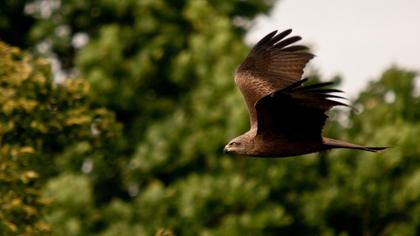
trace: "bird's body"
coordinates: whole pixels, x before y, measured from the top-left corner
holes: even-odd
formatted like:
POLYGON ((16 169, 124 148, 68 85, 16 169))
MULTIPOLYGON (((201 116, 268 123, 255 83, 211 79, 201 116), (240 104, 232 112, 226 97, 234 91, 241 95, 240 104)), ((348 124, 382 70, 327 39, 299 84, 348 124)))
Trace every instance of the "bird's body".
POLYGON ((370 151, 377 151, 385 148, 379 147, 366 147, 328 138, 322 137, 322 129, 328 116, 324 113, 334 106, 339 105, 347 105, 331 98, 342 98, 334 94, 340 90, 327 88, 333 83, 327 82, 304 86, 306 79, 302 79, 303 70, 308 61, 314 57, 303 45, 291 45, 302 38, 298 36, 288 37, 292 30, 287 30, 277 34, 277 30, 267 35, 256 44, 242 64, 238 68, 234 79, 244 98, 249 112, 250 120, 250 130, 232 140, 225 148, 225 152, 249 156, 282 157, 294 156, 336 148, 346 148, 370 151))
POLYGON ((272 157, 285 157, 301 155, 305 154, 320 151, 328 149, 322 145, 322 142, 315 142, 310 140, 296 139, 291 139, 287 137, 275 136, 270 136, 260 135, 252 136, 253 131, 245 134, 246 135, 250 135, 249 137, 252 141, 250 143, 248 152, 241 155, 251 156, 272 157))

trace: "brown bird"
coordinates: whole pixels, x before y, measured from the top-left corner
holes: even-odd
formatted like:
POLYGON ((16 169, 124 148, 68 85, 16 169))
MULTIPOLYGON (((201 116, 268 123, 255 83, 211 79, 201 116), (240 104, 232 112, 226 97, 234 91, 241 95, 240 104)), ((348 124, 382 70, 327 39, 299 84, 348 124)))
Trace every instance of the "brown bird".
POLYGON ((237 70, 235 76, 235 82, 243 95, 249 112, 250 120, 250 130, 229 142, 225 147, 225 152, 234 154, 251 156, 282 157, 294 156, 336 148, 356 149, 374 152, 385 149, 385 147, 367 147, 328 138, 322 136, 322 129, 328 117, 325 113, 333 107, 339 105, 348 106, 343 103, 332 99, 341 97, 334 94, 341 90, 326 88, 334 83, 326 82, 310 85, 303 85, 307 79, 301 79, 305 65, 315 56, 308 52, 308 47, 301 45, 293 45, 302 38, 298 36, 286 37, 293 31, 290 29, 277 34, 277 31, 272 32, 260 40, 253 48, 250 53, 237 70))

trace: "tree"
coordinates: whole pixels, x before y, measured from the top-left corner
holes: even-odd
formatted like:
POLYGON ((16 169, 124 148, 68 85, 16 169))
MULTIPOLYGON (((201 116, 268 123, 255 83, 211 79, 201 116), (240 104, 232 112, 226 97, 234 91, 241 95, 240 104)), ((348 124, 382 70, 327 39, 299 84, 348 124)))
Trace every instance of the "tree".
POLYGON ((59 169, 56 165, 51 165, 56 161, 55 157, 68 145, 84 141, 85 145, 90 145, 92 150, 84 154, 88 156, 105 150, 104 146, 110 139, 118 136, 119 128, 115 121, 112 113, 101 108, 95 109, 90 109, 87 95, 89 87, 86 81, 76 78, 67 80, 62 84, 53 83, 48 63, 42 59, 36 59, 17 49, 0 42, 0 105, 0 140, 1 144, 0 155, 1 164, 0 183, 0 206, 2 210, 0 214, 0 232, 4 235, 44 235, 51 229, 42 216, 49 199, 42 197, 40 191, 47 178, 56 174, 59 169))

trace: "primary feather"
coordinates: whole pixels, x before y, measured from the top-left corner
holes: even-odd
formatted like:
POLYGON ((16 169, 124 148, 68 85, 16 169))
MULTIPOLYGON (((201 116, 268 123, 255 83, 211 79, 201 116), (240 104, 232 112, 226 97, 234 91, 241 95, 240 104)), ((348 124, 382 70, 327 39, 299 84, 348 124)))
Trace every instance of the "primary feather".
POLYGON ((256 114, 254 106, 259 99, 273 92, 286 87, 301 79, 304 68, 308 61, 315 56, 307 51, 307 47, 300 45, 290 45, 302 39, 298 36, 286 37, 293 31, 289 29, 278 34, 274 31, 266 36, 257 43, 237 70, 235 76, 235 82, 241 91, 245 99, 250 116, 251 126, 254 126, 256 121, 256 114))

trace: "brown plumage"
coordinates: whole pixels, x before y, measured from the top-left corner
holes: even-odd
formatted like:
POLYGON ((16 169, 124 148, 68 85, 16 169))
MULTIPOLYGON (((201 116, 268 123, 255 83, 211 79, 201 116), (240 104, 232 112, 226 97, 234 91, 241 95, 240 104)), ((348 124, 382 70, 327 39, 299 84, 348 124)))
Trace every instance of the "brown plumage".
POLYGON ((306 64, 314 57, 304 45, 292 45, 302 38, 298 36, 286 37, 293 31, 289 29, 280 33, 275 31, 267 35, 256 44, 247 57, 237 70, 235 76, 235 82, 242 93, 248 108, 250 119, 250 130, 232 140, 225 148, 225 152, 241 155, 275 157, 282 157, 293 156, 337 148, 343 148, 356 149, 375 152, 386 148, 382 147, 366 147, 328 138, 322 136, 322 129, 328 116, 324 113, 334 106, 340 105, 348 106, 332 98, 342 98, 334 94, 341 90, 327 88, 333 82, 326 82, 306 86, 302 84, 308 79, 302 79, 303 70, 306 64))

